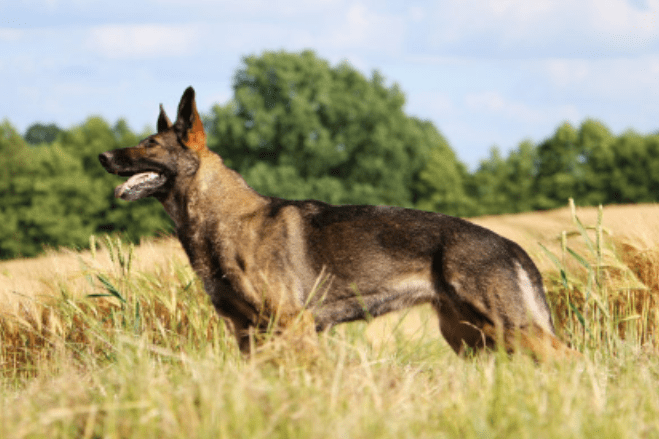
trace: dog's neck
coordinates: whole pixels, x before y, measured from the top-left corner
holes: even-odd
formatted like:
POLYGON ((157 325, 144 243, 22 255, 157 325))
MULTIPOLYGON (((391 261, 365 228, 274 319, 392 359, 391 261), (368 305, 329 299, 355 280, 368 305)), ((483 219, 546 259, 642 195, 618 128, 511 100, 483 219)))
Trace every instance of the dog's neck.
POLYGON ((219 218, 222 222, 231 220, 254 211, 266 204, 267 199, 259 194, 247 184, 240 174, 225 166, 220 156, 207 150, 199 155, 199 166, 194 175, 180 177, 166 198, 161 201, 166 211, 174 221, 179 232, 193 224, 205 221, 205 218, 219 218), (213 216, 207 213, 214 212, 213 216))

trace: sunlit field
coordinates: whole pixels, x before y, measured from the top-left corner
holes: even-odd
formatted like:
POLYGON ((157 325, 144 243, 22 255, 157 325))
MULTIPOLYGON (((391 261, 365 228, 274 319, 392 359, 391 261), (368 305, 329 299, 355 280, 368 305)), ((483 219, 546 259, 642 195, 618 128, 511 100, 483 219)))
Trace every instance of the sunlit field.
POLYGON ((0 438, 179 438, 186 437, 267 438, 402 438, 485 437, 490 438, 659 437, 659 337, 659 205, 640 205, 597 208, 566 208, 548 212, 478 218, 472 220, 522 244, 542 270, 559 338, 585 355, 581 360, 536 364, 529 356, 491 352, 467 360, 458 358, 439 335, 437 319, 430 308, 422 307, 365 322, 347 323, 319 336, 317 350, 304 351, 280 339, 271 339, 255 356, 243 357, 213 309, 175 239, 150 240, 134 247, 116 237, 92 237, 93 251, 52 250, 40 258, 0 262, 0 438))

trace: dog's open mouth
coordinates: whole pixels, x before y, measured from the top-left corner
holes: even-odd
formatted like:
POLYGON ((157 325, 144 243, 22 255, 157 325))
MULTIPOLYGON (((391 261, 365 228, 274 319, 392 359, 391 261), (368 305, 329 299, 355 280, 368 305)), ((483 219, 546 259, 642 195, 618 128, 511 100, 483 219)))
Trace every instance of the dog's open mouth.
POLYGON ((115 188, 115 197, 129 201, 133 201, 150 195, 157 191, 166 181, 166 177, 162 174, 155 172, 144 172, 133 175, 125 182, 115 188))

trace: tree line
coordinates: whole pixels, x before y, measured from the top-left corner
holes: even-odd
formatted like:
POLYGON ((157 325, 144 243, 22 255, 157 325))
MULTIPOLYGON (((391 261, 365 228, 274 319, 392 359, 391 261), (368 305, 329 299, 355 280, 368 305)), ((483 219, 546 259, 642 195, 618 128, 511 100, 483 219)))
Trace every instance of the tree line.
MULTIPOLYGON (((473 172, 460 162, 445 137, 432 123, 404 114, 405 97, 397 84, 387 85, 385 78, 376 71, 367 77, 345 62, 333 66, 310 51, 295 53, 280 51, 245 57, 234 77, 234 99, 223 105, 215 105, 204 118, 209 147, 223 157, 227 165, 241 173, 250 185, 263 194, 296 199, 313 198, 336 204, 386 204, 435 211, 462 217, 550 209, 564 205, 570 196, 583 205, 658 201, 659 193, 659 134, 643 135, 631 131, 615 136, 599 121, 585 120, 578 128, 564 122, 551 137, 537 144, 525 139, 504 158, 495 147, 473 172)), ((46 246, 86 247, 90 234, 120 233, 132 240, 151 235, 172 233, 173 225, 155 199, 131 203, 113 198, 113 188, 123 179, 106 173, 97 161, 98 153, 111 149, 134 145, 151 132, 133 132, 122 119, 112 125, 98 117, 91 117, 79 126, 64 130, 53 124, 34 124, 21 136, 7 120, 0 124, 0 259, 36 255, 46 246)))

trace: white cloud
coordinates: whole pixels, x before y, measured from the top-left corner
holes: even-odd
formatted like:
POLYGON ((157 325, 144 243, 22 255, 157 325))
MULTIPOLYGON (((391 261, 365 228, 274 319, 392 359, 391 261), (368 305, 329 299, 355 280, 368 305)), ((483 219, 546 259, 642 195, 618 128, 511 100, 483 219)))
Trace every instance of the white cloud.
POLYGON ((24 34, 24 31, 16 29, 10 28, 0 28, 0 41, 10 43, 18 42, 24 34))
POLYGON ((163 56, 179 56, 195 52, 195 47, 200 35, 200 27, 196 25, 172 25, 144 24, 142 25, 104 25, 95 27, 90 30, 90 40, 89 47, 100 52, 107 57, 116 59, 133 58, 151 58, 163 56))
POLYGON ((299 15, 321 11, 334 10, 345 4, 345 0, 308 0, 301 2, 298 0, 282 0, 275 2, 271 0, 243 0, 239 1, 235 0, 153 0, 150 2, 158 7, 164 4, 172 6, 183 6, 189 8, 202 7, 208 10, 222 11, 223 15, 236 13, 253 15, 266 13, 270 16, 284 16, 299 15))
POLYGON ((350 49, 359 48, 371 50, 386 50, 390 53, 400 51, 404 38, 406 27, 405 18, 387 14, 380 13, 368 8, 364 4, 358 3, 348 7, 336 30, 331 31, 327 36, 318 41, 321 45, 336 48, 350 49))
POLYGON ((312 32, 302 28, 278 24, 261 23, 249 21, 237 21, 224 25, 219 29, 206 28, 203 40, 211 40, 205 43, 207 47, 217 47, 217 49, 226 53, 228 51, 236 53, 241 56, 266 49, 277 49, 281 47, 296 50, 309 47, 315 47, 315 38, 312 32))
POLYGON ((368 53, 385 53, 387 57, 402 52, 406 29, 406 17, 396 15, 371 8, 362 3, 343 5, 335 9, 327 8, 325 1, 317 4, 312 14, 308 5, 306 15, 298 11, 301 16, 292 20, 282 11, 273 12, 273 20, 264 22, 253 17, 249 19, 243 18, 205 29, 204 41, 209 40, 224 51, 228 49, 241 55, 249 53, 282 48, 289 50, 298 50, 310 48, 334 62, 347 59, 354 65, 361 69, 369 70, 378 66, 370 62, 361 62, 368 53))
POLYGON ((526 105, 522 103, 509 100, 505 98, 497 91, 485 91, 485 92, 469 94, 465 96, 465 104, 468 109, 479 112, 494 113, 504 116, 508 118, 519 119, 534 120, 538 118, 537 112, 533 111, 526 105))
POLYGON ((587 7, 582 11, 585 12, 591 28, 605 32, 651 36, 656 36, 658 30, 656 27, 656 15, 659 4, 656 0, 648 1, 646 9, 640 10, 623 0, 605 1, 591 0, 583 3, 587 7))
POLYGON ((588 78, 592 73, 593 62, 591 61, 580 59, 550 59, 544 62, 546 66, 546 71, 552 83, 559 88, 563 88, 569 85, 582 82, 588 78))
POLYGON ((594 101, 598 100, 617 101, 621 102, 633 100, 642 101, 659 98, 659 55, 654 54, 645 56, 603 59, 551 59, 538 61, 538 71, 545 75, 556 90, 565 93, 577 93, 594 101))
POLYGON ((485 2, 466 2, 462 0, 448 0, 439 4, 431 16, 436 26, 429 39, 436 48, 459 48, 466 44, 473 51, 491 55, 519 52, 521 48, 530 51, 539 49, 555 54, 568 51, 574 53, 585 50, 610 49, 626 52, 649 49, 650 43, 659 39, 659 28, 656 22, 659 0, 647 0, 645 8, 641 9, 624 0, 534 0, 489 0, 485 2))
POLYGON ((409 17, 412 22, 422 22, 427 13, 426 9, 418 6, 414 6, 409 8, 408 13, 409 17))
POLYGON ((58 0, 23 0, 23 4, 29 7, 41 8, 41 9, 45 8, 49 10, 55 10, 62 2, 58 0))
POLYGON ((204 111, 212 106, 217 104, 221 105, 225 105, 233 98, 233 94, 227 89, 221 91, 198 98, 198 103, 199 111, 204 111))
POLYGON ((425 91, 421 93, 417 92, 408 94, 406 108, 412 108, 416 109, 416 113, 430 115, 440 121, 445 116, 455 115, 456 108, 451 98, 444 93, 435 91, 425 91))
POLYGON ((494 116, 526 124, 540 124, 548 120, 565 120, 578 121, 581 117, 580 113, 574 105, 570 104, 565 104, 554 106, 541 105, 539 106, 532 106, 526 103, 506 98, 502 94, 497 91, 484 91, 486 92, 469 94, 465 96, 465 107, 473 112, 494 116))

